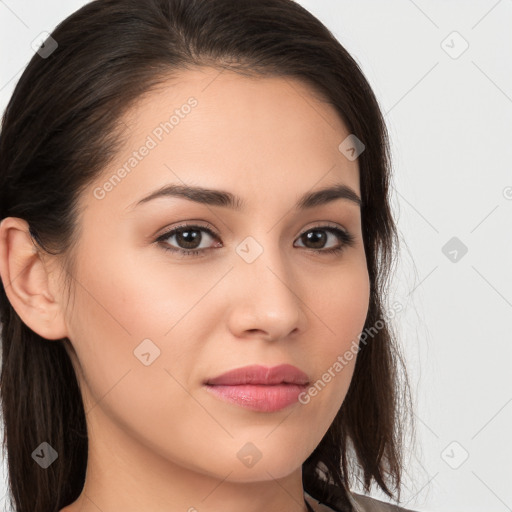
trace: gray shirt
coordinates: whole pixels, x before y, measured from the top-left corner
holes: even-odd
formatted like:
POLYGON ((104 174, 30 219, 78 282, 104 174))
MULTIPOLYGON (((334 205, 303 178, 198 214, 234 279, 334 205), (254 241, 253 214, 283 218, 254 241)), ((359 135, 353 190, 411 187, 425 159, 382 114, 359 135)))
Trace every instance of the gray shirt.
POLYGON ((414 512, 414 511, 397 506, 398 505, 389 504, 373 498, 352 492, 348 492, 348 496, 350 504, 345 505, 341 504, 333 508, 325 503, 314 498, 305 491, 304 495, 306 502, 310 505, 314 512, 414 512))

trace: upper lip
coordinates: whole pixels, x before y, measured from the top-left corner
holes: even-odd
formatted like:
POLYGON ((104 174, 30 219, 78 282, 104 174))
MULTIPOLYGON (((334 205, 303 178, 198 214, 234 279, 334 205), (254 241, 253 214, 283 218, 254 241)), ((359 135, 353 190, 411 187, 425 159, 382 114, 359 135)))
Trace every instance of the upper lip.
POLYGON ((234 369, 215 377, 206 380, 204 384, 217 385, 263 384, 270 385, 283 383, 305 385, 309 383, 308 375, 296 367, 289 364, 282 364, 274 367, 268 367, 260 365, 250 365, 234 369))

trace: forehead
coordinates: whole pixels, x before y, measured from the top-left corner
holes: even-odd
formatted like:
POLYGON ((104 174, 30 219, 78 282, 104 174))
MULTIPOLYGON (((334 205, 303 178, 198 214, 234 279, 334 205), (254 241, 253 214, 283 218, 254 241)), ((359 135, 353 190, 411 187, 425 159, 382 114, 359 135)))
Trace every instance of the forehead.
POLYGON ((126 207, 154 189, 169 183, 202 185, 206 187, 231 190, 239 196, 264 200, 268 206, 271 199, 269 192, 275 191, 276 201, 283 200, 282 193, 291 192, 294 198, 315 186, 345 183, 359 193, 359 175, 357 161, 349 161, 337 147, 350 134, 335 109, 314 90, 299 80, 289 77, 248 77, 229 71, 210 68, 200 68, 181 72, 141 98, 123 117, 125 143, 114 160, 96 181, 95 186, 102 185, 117 173, 122 175, 109 190, 108 201, 116 200, 126 207))

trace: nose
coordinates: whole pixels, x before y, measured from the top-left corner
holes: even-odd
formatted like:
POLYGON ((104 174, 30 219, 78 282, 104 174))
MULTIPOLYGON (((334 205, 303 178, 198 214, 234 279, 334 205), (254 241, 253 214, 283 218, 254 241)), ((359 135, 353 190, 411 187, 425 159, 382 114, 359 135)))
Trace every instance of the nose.
POLYGON ((305 330, 306 318, 304 310, 306 306, 301 296, 300 281, 297 275, 284 259, 278 248, 271 250, 267 248, 254 262, 248 263, 241 258, 235 265, 230 277, 230 300, 228 324, 231 331, 235 337, 256 337, 270 341, 283 339, 296 334, 305 330))

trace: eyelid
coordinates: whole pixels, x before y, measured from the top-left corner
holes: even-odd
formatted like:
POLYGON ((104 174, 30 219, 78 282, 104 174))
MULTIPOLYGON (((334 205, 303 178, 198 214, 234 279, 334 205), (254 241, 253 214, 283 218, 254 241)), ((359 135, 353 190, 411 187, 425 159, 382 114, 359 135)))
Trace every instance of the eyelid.
POLYGON ((190 228, 195 227, 208 230, 212 232, 215 236, 220 237, 215 228, 211 224, 206 221, 198 221, 192 220, 190 221, 185 221, 181 222, 176 225, 171 227, 163 228, 161 234, 157 234, 152 238, 160 239, 169 233, 179 229, 186 228, 190 228))

